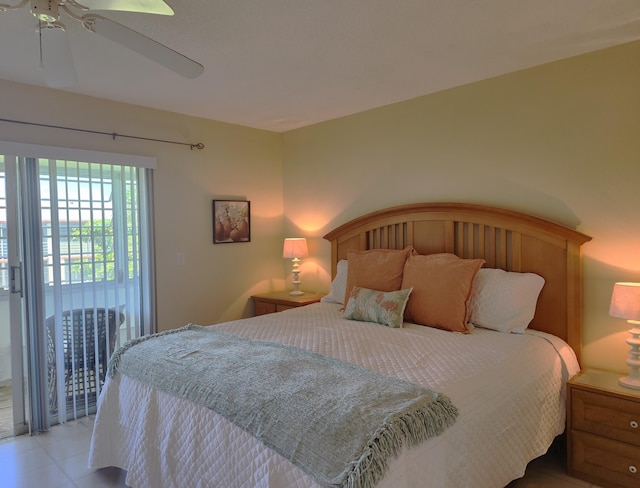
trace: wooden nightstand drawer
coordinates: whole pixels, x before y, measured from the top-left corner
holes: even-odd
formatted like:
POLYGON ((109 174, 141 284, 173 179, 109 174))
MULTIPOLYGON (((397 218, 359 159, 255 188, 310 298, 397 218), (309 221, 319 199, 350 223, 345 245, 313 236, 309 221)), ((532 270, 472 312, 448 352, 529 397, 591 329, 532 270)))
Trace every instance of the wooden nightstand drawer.
POLYGON ((287 291, 280 291, 255 295, 251 296, 255 305, 255 314, 256 316, 283 311, 294 308, 300 307, 319 302, 324 295, 316 293, 306 292, 300 295, 292 295, 287 291))
POLYGON ((579 431, 572 431, 572 447, 569 462, 569 474, 582 478, 606 487, 613 486, 636 488, 640 485, 640 447, 579 431))
POLYGON ((640 488, 640 398, 640 391, 623 387, 618 383, 619 374, 595 370, 581 371, 567 383, 567 421, 568 425, 567 448, 567 470, 570 475, 607 488, 640 488))
POLYGON ((262 315, 276 312, 276 304, 262 301, 255 301, 255 315, 262 315))
POLYGON ((279 304, 277 304, 276 307, 276 312, 278 312, 286 310, 293 308, 297 308, 296 307, 287 305, 279 304))
POLYGON ((589 432, 606 437, 640 446, 640 403, 636 401, 618 398, 575 388, 572 391, 572 399, 571 428, 589 432))

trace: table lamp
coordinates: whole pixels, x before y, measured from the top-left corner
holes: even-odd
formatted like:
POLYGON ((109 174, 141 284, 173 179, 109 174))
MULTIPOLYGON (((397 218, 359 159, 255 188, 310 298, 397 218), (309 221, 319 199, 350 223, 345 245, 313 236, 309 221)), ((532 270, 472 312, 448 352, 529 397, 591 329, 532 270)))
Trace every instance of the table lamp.
POLYGON ((610 307, 609 314, 614 317, 626 319, 631 325, 629 332, 631 336, 626 342, 631 347, 630 356, 626 363, 631 369, 629 376, 619 378, 619 384, 625 387, 635 389, 640 389, 640 283, 619 282, 614 284, 610 307))
POLYGON ((285 238, 283 250, 283 258, 291 258, 293 263, 293 267, 292 271, 293 275, 293 289, 289 294, 294 296, 305 294, 299 288, 301 282, 299 278, 300 268, 299 270, 300 262, 300 258, 308 256, 308 251, 306 238, 285 238))

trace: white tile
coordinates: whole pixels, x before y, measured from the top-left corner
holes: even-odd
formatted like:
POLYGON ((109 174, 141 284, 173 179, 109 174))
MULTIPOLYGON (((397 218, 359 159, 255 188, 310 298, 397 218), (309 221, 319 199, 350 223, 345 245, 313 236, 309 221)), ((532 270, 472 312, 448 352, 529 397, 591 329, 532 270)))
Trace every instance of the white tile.
POLYGON ((88 456, 87 452, 82 452, 81 454, 65 459, 61 460, 57 462, 58 466, 65 472, 70 479, 74 480, 85 477, 96 471, 96 469, 90 468, 88 466, 88 456))
POLYGON ((95 415, 89 415, 78 420, 79 423, 83 425, 92 432, 94 426, 95 420, 95 415))
POLYGON ((59 461, 73 457, 83 453, 88 456, 91 435, 89 432, 81 435, 77 435, 64 439, 56 439, 54 442, 42 444, 42 448, 50 455, 52 459, 59 461))
POLYGON ((513 484, 509 485, 510 488, 576 488, 586 487, 590 486, 579 480, 562 478, 551 475, 541 471, 537 472, 528 473, 523 479, 519 480, 513 484))
POLYGON ((43 433, 35 437, 40 444, 49 444, 54 443, 61 439, 65 440, 75 436, 84 435, 91 435, 91 428, 78 421, 75 421, 51 427, 48 432, 43 433))
POLYGON ((7 474, 7 476, 18 478, 26 472, 35 468, 39 468, 50 465, 54 465, 55 463, 45 450, 39 447, 33 449, 16 452, 12 452, 6 449, 0 452, 0 473, 7 474))
POLYGON ((16 437, 3 439, 0 443, 0 458, 6 452, 18 452, 33 449, 40 446, 36 436, 23 435, 16 437))
POLYGON ((4 488, 55 488, 72 482, 61 469, 55 464, 47 465, 18 472, 9 472, 3 473, 2 483, 4 488))

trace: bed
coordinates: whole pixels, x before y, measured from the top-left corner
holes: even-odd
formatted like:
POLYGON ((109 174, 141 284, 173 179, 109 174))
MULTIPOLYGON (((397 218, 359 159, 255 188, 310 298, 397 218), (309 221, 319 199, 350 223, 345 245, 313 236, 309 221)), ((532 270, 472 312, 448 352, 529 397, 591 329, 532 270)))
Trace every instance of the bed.
MULTIPOLYGON (((324 236, 331 244, 332 283, 329 295, 320 303, 273 314, 201 328, 244 340, 312 355, 434 392, 455 406, 456 418, 437 434, 417 443, 405 443, 389 458, 375 483, 376 487, 501 487, 522 476, 528 462, 544 453, 565 427, 564 389, 567 380, 578 371, 581 351, 582 295, 581 247, 590 237, 557 224, 509 210, 469 204, 431 203, 400 206, 375 212, 347 222, 324 236), (403 255, 400 285, 389 283, 394 272, 385 267, 403 255), (451 297, 464 296, 462 308, 451 297)), ((127 470, 126 483, 134 487, 301 487, 342 486, 328 483, 271 443, 260 442, 238 423, 198 402, 152 386, 120 370, 108 378, 99 400, 89 458, 91 468, 114 466, 127 470)), ((179 343, 179 335, 167 334, 162 339, 179 343)))

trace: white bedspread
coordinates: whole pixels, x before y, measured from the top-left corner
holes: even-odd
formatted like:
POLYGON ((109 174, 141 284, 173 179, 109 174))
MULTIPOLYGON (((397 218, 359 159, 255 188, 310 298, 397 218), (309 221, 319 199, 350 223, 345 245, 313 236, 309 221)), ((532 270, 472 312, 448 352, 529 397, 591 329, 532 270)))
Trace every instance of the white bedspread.
MULTIPOLYGON (((217 325, 225 331, 248 337, 292 345, 416 383, 448 395, 460 411, 459 420, 442 435, 415 448, 405 450, 393 462, 380 487, 452 487, 502 487, 523 474, 527 463, 547 451, 554 437, 563 431, 565 418, 564 384, 579 368, 573 352, 563 341, 542 333, 508 334, 476 328, 471 334, 465 335, 410 324, 398 329, 341 319, 338 305, 322 303, 279 313, 217 325)), ((267 487, 273 488, 316 487, 316 483, 302 471, 240 429, 206 408, 152 389, 119 373, 113 380, 108 380, 99 401, 89 460, 90 467, 117 466, 127 470, 127 484, 136 488, 267 487)))

